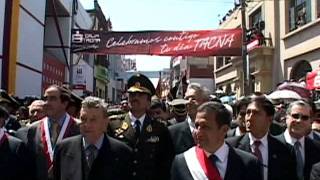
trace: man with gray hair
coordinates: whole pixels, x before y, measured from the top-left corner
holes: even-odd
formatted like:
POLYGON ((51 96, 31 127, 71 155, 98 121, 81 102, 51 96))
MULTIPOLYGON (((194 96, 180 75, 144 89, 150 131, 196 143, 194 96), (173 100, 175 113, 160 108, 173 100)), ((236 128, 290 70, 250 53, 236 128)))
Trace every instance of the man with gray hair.
POLYGON ((54 166, 54 178, 57 180, 75 180, 84 179, 88 180, 99 179, 110 179, 125 180, 130 179, 129 174, 129 165, 131 154, 131 149, 123 143, 105 134, 109 121, 107 113, 107 104, 100 98, 91 96, 84 99, 80 112, 80 131, 81 135, 75 136, 64 140, 56 146, 54 166))
POLYGON ((184 99, 188 101, 187 107, 188 115, 185 121, 171 126, 169 127, 169 131, 171 135, 175 150, 175 153, 178 154, 183 152, 187 150, 195 145, 194 134, 195 127, 194 123, 197 111, 197 108, 202 104, 208 101, 209 101, 209 92, 206 87, 203 86, 197 83, 192 83, 188 85, 185 95, 184 99))
POLYGON ((320 161, 320 144, 314 141, 307 136, 310 131, 312 122, 311 118, 312 110, 310 104, 302 100, 298 100, 291 103, 289 105, 286 112, 286 120, 287 128, 284 133, 278 136, 277 138, 284 143, 288 144, 294 148, 296 156, 297 162, 297 166, 296 168, 299 180, 308 180, 310 176, 312 165, 320 161))

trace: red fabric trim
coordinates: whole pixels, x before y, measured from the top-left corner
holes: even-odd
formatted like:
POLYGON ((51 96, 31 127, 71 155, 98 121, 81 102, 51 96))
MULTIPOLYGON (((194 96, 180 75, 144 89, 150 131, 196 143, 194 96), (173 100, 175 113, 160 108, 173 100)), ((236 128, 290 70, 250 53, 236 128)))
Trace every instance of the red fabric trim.
POLYGON ((203 149, 202 149, 197 146, 196 149, 196 154, 201 166, 209 180, 222 180, 222 178, 221 178, 217 168, 212 165, 212 164, 207 157, 203 149))
POLYGON ((5 132, 1 140, 0 141, 0 147, 8 138, 6 133, 5 132))
POLYGON ((44 154, 47 160, 48 170, 50 169, 52 165, 52 160, 51 162, 50 155, 48 149, 48 145, 46 141, 45 132, 44 124, 44 120, 42 120, 40 125, 41 135, 41 140, 43 144, 44 150, 44 154))
POLYGON ((71 133, 71 129, 70 131, 71 128, 69 128, 75 124, 75 122, 74 118, 70 116, 69 124, 68 125, 66 129, 66 132, 64 134, 63 139, 69 137, 71 133))

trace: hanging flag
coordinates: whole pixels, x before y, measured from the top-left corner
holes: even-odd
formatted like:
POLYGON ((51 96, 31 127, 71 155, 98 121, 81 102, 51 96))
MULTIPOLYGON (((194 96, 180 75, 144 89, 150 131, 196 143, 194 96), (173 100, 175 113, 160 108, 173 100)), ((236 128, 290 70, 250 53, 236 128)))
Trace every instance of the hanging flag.
POLYGON ((163 98, 161 97, 162 95, 162 82, 161 71, 159 71, 159 78, 158 83, 156 89, 156 96, 159 98, 163 98))

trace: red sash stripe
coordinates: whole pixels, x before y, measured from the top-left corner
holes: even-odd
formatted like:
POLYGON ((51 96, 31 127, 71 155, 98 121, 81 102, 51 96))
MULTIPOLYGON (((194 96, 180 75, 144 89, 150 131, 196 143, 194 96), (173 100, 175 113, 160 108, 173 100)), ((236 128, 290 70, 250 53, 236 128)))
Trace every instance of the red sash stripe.
POLYGON ((4 133, 4 134, 0 141, 0 147, 8 138, 6 133, 4 133))
POLYGON ((212 164, 206 155, 203 149, 202 149, 197 146, 196 149, 196 154, 200 164, 204 172, 208 178, 210 180, 222 180, 222 178, 221 178, 217 168, 212 164))
POLYGON ((47 160, 48 169, 50 169, 51 165, 52 167, 52 162, 50 158, 50 155, 47 142, 46 141, 45 129, 44 124, 45 121, 43 120, 41 120, 40 129, 41 127, 40 131, 41 129, 41 140, 43 144, 44 149, 44 153, 47 160))
POLYGON ((63 137, 63 139, 69 137, 71 134, 71 128, 69 128, 75 124, 75 119, 74 121, 73 117, 70 116, 70 120, 68 125, 66 129, 66 131, 63 137))

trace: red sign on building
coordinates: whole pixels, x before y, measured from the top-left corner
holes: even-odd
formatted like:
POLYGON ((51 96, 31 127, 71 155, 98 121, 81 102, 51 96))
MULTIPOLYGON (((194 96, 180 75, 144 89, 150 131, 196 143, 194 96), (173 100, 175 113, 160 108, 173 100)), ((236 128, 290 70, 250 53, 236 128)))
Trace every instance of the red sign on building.
POLYGON ((53 84, 62 85, 65 81, 65 69, 66 65, 61 62, 54 57, 50 55, 46 54, 44 54, 43 69, 42 84, 43 92, 48 87, 53 84))

